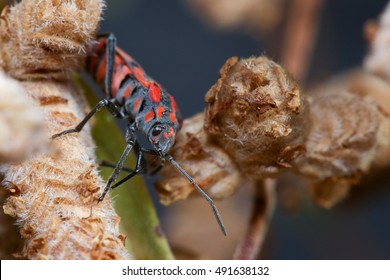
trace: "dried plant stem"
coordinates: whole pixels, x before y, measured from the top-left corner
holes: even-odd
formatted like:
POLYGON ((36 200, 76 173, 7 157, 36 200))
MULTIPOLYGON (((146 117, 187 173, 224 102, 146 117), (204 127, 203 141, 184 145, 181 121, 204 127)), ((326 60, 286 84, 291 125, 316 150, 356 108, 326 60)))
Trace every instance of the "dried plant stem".
POLYGON ((248 260, 255 259, 260 251, 269 227, 269 223, 273 214, 276 202, 275 191, 275 186, 276 180, 267 178, 267 179, 257 181, 254 199, 254 207, 247 231, 243 240, 237 247, 233 257, 236 260, 248 260))
POLYGON ((313 49, 320 20, 321 11, 324 1, 322 0, 293 0, 290 4, 284 37, 282 45, 281 58, 282 63, 286 68, 297 80, 302 81, 306 78, 306 73, 308 69, 313 49))
MULTIPOLYGON (((15 164, 5 164, 1 166, 1 170, 5 175, 5 180, 12 182, 14 190, 3 207, 5 213, 17 219, 20 229, 20 234, 25 240, 25 246, 20 256, 31 259, 117 259, 128 258, 128 254, 124 248, 123 241, 124 237, 118 233, 119 219, 111 207, 108 199, 100 204, 96 203, 102 183, 93 160, 92 147, 92 140, 86 131, 80 134, 66 136, 53 141, 56 152, 39 154, 23 162, 15 164)), ((83 103, 69 85, 49 81, 33 82, 20 82, 32 98, 36 106, 41 109, 47 121, 48 136, 78 123, 79 119, 82 115, 79 105, 83 103)))

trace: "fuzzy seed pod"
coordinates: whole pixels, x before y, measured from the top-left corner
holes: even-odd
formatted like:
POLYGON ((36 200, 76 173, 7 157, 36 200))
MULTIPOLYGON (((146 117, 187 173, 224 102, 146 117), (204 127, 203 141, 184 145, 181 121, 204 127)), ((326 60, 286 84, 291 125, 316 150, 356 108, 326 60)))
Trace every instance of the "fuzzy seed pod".
MULTIPOLYGON (((240 183, 241 178, 236 166, 225 152, 210 142, 203 128, 204 118, 204 114, 200 113, 184 121, 183 129, 178 133, 175 146, 171 150, 172 155, 180 164, 184 169, 188 171, 201 188, 207 188, 207 193, 213 198, 222 198, 231 195, 240 183)), ((163 179, 158 182, 156 186, 160 197, 160 201, 164 204, 169 204, 174 201, 180 199, 185 199, 195 189, 182 174, 178 172, 170 165, 166 164, 159 174, 163 179)))
POLYGON ((8 73, 14 77, 19 79, 44 78, 66 79, 70 72, 81 66, 87 48, 92 42, 97 29, 104 2, 100 0, 94 1, 76 0, 72 1, 54 0, 24 0, 11 7, 3 9, 0 27, 0 43, 2 47, 2 54, 0 60, 0 66, 8 73))
POLYGON ((284 167, 290 167, 293 160, 304 153, 304 141, 308 123, 306 119, 306 103, 298 85, 282 67, 268 58, 263 56, 239 60, 234 57, 228 60, 220 72, 220 78, 205 96, 208 104, 205 117, 205 130, 233 159, 243 174, 255 177, 276 175, 284 167))
MULTIPOLYGON (((335 91, 333 92, 347 90, 361 96, 369 96, 373 98, 380 110, 387 118, 384 119, 385 123, 390 115, 390 84, 382 78, 369 72, 359 69, 347 72, 332 79, 327 83, 321 86, 317 91, 321 94, 320 92, 328 92, 335 91)), ((390 162, 390 148, 385 142, 382 149, 377 152, 373 163, 375 167, 380 169, 389 166, 390 162)))
POLYGON ((367 172, 376 156, 379 149, 388 144, 389 132, 389 121, 379 108, 371 96, 363 96, 347 91, 320 92, 308 99, 310 107, 310 115, 312 124, 306 142, 306 152, 305 156, 297 159, 294 165, 298 172, 307 178, 311 179, 314 198, 320 205, 328 208, 332 206, 347 194, 349 186, 358 182, 362 174, 367 172))
MULTIPOLYGON (((368 96, 374 100, 382 114, 387 117, 383 120, 387 123, 387 119, 390 115, 390 84, 384 79, 374 74, 362 69, 355 69, 343 73, 334 77, 327 82, 317 87, 309 93, 312 95, 319 95, 326 94, 329 92, 337 92, 348 91, 357 95, 361 98, 368 96)), ((390 164, 390 147, 385 143, 383 143, 382 148, 377 154, 373 163, 375 167, 384 168, 390 164)))

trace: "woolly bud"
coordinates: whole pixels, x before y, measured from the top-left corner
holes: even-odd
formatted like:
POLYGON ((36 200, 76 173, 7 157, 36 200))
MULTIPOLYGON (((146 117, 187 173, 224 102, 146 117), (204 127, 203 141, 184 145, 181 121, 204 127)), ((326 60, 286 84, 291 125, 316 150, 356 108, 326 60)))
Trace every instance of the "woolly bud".
POLYGON ((381 111, 371 96, 363 96, 346 91, 333 91, 329 92, 320 92, 309 99, 312 125, 307 138, 305 157, 297 159, 295 166, 299 173, 312 180, 312 188, 315 201, 325 207, 330 207, 344 197, 347 193, 349 186, 357 182, 363 173, 368 171, 380 148, 388 144, 389 130, 389 120, 381 111))
POLYGON ((46 0, 37 1, 33 0, 25 0, 3 10, 0 28, 0 41, 1 51, 0 66, 11 75, 19 79, 38 78, 49 78, 64 79, 69 72, 79 67, 83 60, 87 47, 92 43, 100 18, 100 14, 104 4, 103 0, 89 1, 80 0, 74 1, 46 0))
POLYGON ((229 59, 220 71, 220 78, 205 96, 208 106, 206 110, 205 125, 206 132, 230 155, 240 168, 243 173, 250 176, 264 176, 275 175, 283 167, 290 167, 290 163, 305 151, 303 143, 307 128, 305 102, 298 85, 282 67, 264 56, 239 60, 235 57, 229 59))

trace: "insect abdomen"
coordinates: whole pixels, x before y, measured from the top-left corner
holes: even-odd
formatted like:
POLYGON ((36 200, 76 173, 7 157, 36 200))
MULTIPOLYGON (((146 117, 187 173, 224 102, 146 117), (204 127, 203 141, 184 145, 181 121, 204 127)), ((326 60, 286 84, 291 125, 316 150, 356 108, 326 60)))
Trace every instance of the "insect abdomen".
POLYGON ((129 55, 116 46, 113 58, 112 80, 109 84, 109 90, 105 89, 105 84, 107 69, 107 38, 99 38, 97 44, 92 48, 90 53, 87 58, 86 65, 87 70, 95 81, 104 91, 107 99, 115 99, 117 104, 124 107, 127 113, 133 120, 138 116, 143 118, 142 123, 151 125, 152 121, 171 122, 177 131, 181 127, 182 118, 180 113, 177 108, 174 98, 163 89, 160 85, 147 75, 141 66, 129 55))
POLYGON ((115 49, 115 55, 113 56, 114 60, 112 74, 112 82, 108 85, 110 90, 106 90, 105 85, 105 81, 107 70, 107 49, 106 51, 107 43, 106 38, 100 38, 95 46, 94 45, 86 59, 86 69, 94 80, 103 90, 107 99, 116 99, 118 104, 123 105, 125 100, 129 98, 136 87, 148 85, 149 81, 147 81, 143 75, 144 71, 135 60, 118 48, 115 49))

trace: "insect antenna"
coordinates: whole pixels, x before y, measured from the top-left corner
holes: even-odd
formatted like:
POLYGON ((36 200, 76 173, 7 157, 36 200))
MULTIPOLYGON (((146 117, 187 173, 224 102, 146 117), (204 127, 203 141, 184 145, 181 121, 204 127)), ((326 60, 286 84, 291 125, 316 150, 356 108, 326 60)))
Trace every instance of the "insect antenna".
POLYGON ((220 214, 216 206, 211 198, 200 188, 189 174, 187 174, 185 170, 181 168, 179 164, 173 159, 173 157, 168 154, 167 154, 163 157, 167 160, 181 173, 182 173, 186 178, 195 188, 204 198, 210 205, 213 211, 215 217, 219 225, 221 230, 226 237, 227 233, 227 232, 223 222, 220 214))

